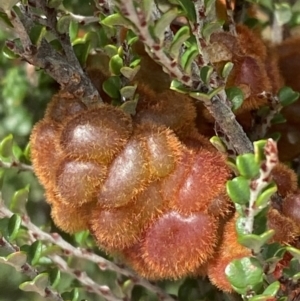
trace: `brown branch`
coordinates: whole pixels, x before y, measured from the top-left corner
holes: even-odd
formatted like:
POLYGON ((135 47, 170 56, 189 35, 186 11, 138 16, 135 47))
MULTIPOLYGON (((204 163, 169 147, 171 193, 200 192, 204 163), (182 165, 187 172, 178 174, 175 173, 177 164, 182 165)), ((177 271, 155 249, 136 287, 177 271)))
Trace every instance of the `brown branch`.
POLYGON ((98 103, 101 99, 98 92, 82 69, 75 55, 69 38, 67 34, 59 34, 56 30, 56 12, 52 9, 48 8, 44 1, 36 1, 35 6, 38 6, 43 9, 47 19, 48 30, 50 30, 58 39, 63 49, 64 53, 60 53, 53 48, 44 38, 39 45, 33 45, 29 36, 29 32, 34 25, 33 16, 30 6, 19 5, 21 13, 19 15, 13 11, 11 13, 10 20, 14 28, 15 33, 21 40, 22 46, 12 41, 7 41, 7 47, 29 63, 44 70, 47 73, 60 84, 62 88, 75 95, 82 98, 84 103, 88 106, 92 106, 98 103))
MULTIPOLYGON (((126 0, 117 0, 116 3, 119 7, 122 14, 132 23, 132 27, 135 32, 140 38, 148 49, 149 55, 161 64, 171 77, 177 79, 188 88, 191 88, 194 92, 196 87, 199 87, 199 83, 203 84, 200 78, 191 78, 189 75, 182 71, 178 64, 174 64, 174 61, 165 53, 165 49, 156 42, 150 32, 148 26, 144 24, 145 17, 141 9, 137 10, 132 1, 126 0)), ((204 104, 210 112, 219 126, 227 137, 230 139, 230 143, 238 154, 253 152, 253 147, 251 142, 236 119, 234 114, 228 104, 224 90, 212 98, 210 102, 204 102, 204 104)), ((216 77, 212 77, 214 87, 218 87, 222 86, 216 77)), ((209 92, 211 88, 207 87, 209 92)))

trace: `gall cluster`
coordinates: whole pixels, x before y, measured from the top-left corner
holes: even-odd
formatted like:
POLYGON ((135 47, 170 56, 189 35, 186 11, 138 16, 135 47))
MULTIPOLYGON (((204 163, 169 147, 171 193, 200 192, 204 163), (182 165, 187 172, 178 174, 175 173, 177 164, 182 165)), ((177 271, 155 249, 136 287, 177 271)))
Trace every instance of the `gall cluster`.
MULTIPOLYGON (((142 275, 151 279, 178 278, 190 274, 195 274, 213 255, 219 239, 218 232, 219 219, 229 213, 230 203, 225 194, 225 184, 231 175, 224 157, 210 146, 206 138, 192 131, 185 137, 186 143, 181 142, 174 131, 179 133, 195 121, 178 118, 178 114, 194 118, 195 114, 187 114, 180 109, 176 115, 156 115, 157 122, 150 122, 157 106, 153 106, 139 112, 134 120, 120 109, 106 104, 89 109, 78 99, 61 92, 55 96, 48 106, 45 116, 34 128, 31 136, 32 160, 35 171, 46 191, 47 200, 51 206, 53 219, 56 225, 66 232, 71 233, 87 229, 91 231, 100 247, 108 252, 121 255, 142 275)), ((192 106, 188 104, 186 110, 191 110, 192 106)))
MULTIPOLYGON (((225 276, 225 266, 234 259, 251 255, 249 249, 238 244, 235 228, 236 219, 232 205, 225 192, 225 183, 232 175, 226 164, 226 158, 212 147, 206 137, 205 121, 209 120, 206 112, 198 109, 189 97, 169 90, 170 80, 160 67, 143 54, 141 68, 135 80, 138 85, 139 100, 136 114, 132 117, 110 104, 106 96, 105 103, 88 109, 81 100, 63 91, 54 96, 47 108, 45 117, 35 125, 31 137, 31 152, 34 169, 45 190, 47 200, 51 206, 51 213, 55 224, 68 234, 87 229, 92 233, 100 247, 108 253, 122 257, 141 275, 151 280, 174 279, 186 276, 208 275, 212 283, 222 290, 230 292, 232 288, 225 276), (150 66, 155 76, 148 78, 150 66)), ((225 33, 211 35, 213 48, 209 54, 211 61, 221 70, 227 61, 234 61, 234 67, 226 85, 238 86, 244 91, 246 98, 243 105, 237 113, 239 117, 263 105, 265 100, 257 95, 263 91, 277 91, 281 84, 281 78, 278 71, 276 57, 257 36, 244 26, 239 26, 237 38, 225 33)), ((271 209, 268 218, 268 227, 276 230, 276 240, 292 243, 299 232, 300 211, 294 209, 300 202, 296 175, 280 163, 272 173, 281 194, 285 199, 281 212, 271 209), (288 219, 289 227, 283 225, 288 219)), ((108 74, 101 63, 101 70, 91 69, 87 70, 94 82, 98 79, 104 80, 108 74)), ((99 86, 100 95, 104 93, 99 86)))

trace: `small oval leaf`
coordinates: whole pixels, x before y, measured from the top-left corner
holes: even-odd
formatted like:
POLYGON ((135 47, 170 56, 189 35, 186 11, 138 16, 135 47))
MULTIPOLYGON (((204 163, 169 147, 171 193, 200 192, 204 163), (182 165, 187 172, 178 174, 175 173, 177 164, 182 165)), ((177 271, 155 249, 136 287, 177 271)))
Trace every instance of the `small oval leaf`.
POLYGON ((248 203, 250 198, 250 192, 249 181, 243 177, 239 176, 227 182, 226 187, 227 193, 233 202, 236 203, 243 205, 248 203))

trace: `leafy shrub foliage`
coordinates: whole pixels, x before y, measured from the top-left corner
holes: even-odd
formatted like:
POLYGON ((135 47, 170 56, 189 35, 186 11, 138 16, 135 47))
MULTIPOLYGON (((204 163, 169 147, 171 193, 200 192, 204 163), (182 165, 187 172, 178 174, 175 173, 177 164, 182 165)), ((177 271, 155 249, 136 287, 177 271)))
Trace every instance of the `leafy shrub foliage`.
POLYGON ((1 48, 0 157, 0 300, 89 300, 128 301, 157 300, 172 301, 213 300, 286 301, 300 299, 299 282, 300 193, 298 182, 300 145, 299 116, 299 23, 300 1, 180 0, 113 0, 96 1, 30 0, 26 1, 0 0, 0 17, 3 29, 0 33, 1 48))

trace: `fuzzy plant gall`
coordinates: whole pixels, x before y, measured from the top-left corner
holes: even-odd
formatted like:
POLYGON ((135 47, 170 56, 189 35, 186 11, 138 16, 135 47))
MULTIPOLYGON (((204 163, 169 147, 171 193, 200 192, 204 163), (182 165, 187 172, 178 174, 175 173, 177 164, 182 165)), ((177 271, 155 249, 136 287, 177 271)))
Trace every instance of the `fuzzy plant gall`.
POLYGON ((56 142, 59 126, 57 123, 48 121, 44 119, 40 121, 35 125, 33 129, 30 137, 31 153, 31 158, 34 170, 39 179, 42 184, 46 187, 52 188, 54 184, 55 172, 56 166, 62 154, 58 149, 57 151, 55 140, 56 142))
POLYGON ((90 229, 100 247, 112 252, 121 250, 129 247, 138 242, 144 230, 166 210, 167 205, 162 198, 160 191, 160 182, 156 181, 152 183, 129 204, 126 206, 110 209, 104 209, 99 205, 95 207, 91 213, 89 224, 90 225, 90 229))
MULTIPOLYGON (((45 189, 47 199, 51 206, 51 213, 54 223, 64 231, 71 234, 83 230, 90 230, 99 246, 107 252, 124 256, 141 275, 151 279, 175 279, 189 275, 196 275, 213 255, 218 242, 219 217, 225 217, 230 210, 228 206, 218 213, 217 206, 224 203, 225 184, 231 175, 224 156, 220 154, 210 145, 208 140, 197 132, 194 122, 195 112, 192 102, 187 101, 187 112, 184 105, 174 102, 174 108, 162 100, 162 107, 157 99, 148 105, 141 103, 140 114, 133 118, 120 109, 107 104, 87 109, 74 97, 74 107, 69 97, 64 105, 72 112, 68 116, 56 95, 49 105, 44 119, 36 126, 31 138, 34 167, 45 189)), ((165 98, 169 103, 171 96, 166 94, 165 98)))
POLYGON ((87 108, 85 104, 81 101, 81 99, 74 96, 69 93, 65 92, 61 92, 55 95, 54 95, 51 101, 47 107, 47 109, 45 113, 45 117, 46 119, 60 123, 64 122, 67 119, 71 116, 74 116, 86 110, 87 110, 87 108))
POLYGON ((98 163, 94 162, 85 161, 79 160, 73 160, 68 158, 64 158, 57 167, 56 172, 56 190, 60 197, 62 202, 71 206, 78 206, 78 205, 90 202, 95 201, 97 197, 97 193, 103 183, 107 173, 107 167, 98 163))
POLYGON ((80 158, 86 160, 92 159, 101 163, 110 163, 113 158, 125 145, 132 132, 131 118, 120 110, 111 106, 103 105, 104 106, 86 111, 81 114, 77 115, 69 120, 62 126, 59 138, 59 145, 63 152, 70 157, 75 158, 80 158))
POLYGON ((146 231, 142 246, 143 257, 146 263, 154 273, 158 274, 160 279, 169 278, 179 278, 192 272, 211 257, 216 243, 216 224, 214 218, 202 213, 192 214, 188 216, 184 216, 175 211, 170 211, 164 215, 158 220, 146 231))

